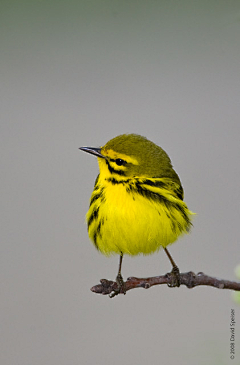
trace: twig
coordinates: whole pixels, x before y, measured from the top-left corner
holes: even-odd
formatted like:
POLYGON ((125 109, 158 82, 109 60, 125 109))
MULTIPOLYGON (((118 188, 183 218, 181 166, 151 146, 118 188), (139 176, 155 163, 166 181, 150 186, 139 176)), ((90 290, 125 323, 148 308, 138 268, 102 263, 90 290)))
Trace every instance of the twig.
MULTIPOLYGON (((192 272, 185 273, 180 273, 180 285, 185 285, 188 289, 193 288, 200 285, 211 286, 220 289, 228 289, 238 291, 240 291, 240 283, 216 278, 205 275, 202 271, 196 274, 192 272)), ((166 284, 171 287, 172 283, 171 273, 167 273, 166 275, 146 278, 129 277, 125 283, 124 287, 125 291, 128 291, 135 288, 142 288, 147 289, 155 285, 159 285, 166 284)), ((101 279, 100 282, 101 284, 96 285, 91 288, 92 292, 105 295, 114 292, 116 292, 110 296, 112 297, 118 294, 124 294, 122 290, 118 293, 118 285, 116 282, 105 279, 101 279)))

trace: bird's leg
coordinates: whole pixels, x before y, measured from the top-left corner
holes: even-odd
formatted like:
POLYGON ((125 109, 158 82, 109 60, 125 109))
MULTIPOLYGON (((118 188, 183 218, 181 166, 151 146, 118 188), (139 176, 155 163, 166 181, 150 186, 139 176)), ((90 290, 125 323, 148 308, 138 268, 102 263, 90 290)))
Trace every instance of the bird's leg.
POLYGON ((118 287, 111 295, 110 293, 110 298, 112 298, 122 292, 124 294, 126 294, 126 290, 124 281, 121 274, 121 270, 123 257, 123 253, 121 253, 120 256, 119 266, 118 273, 116 278, 116 282, 118 286, 118 287))
POLYGON ((164 249, 171 263, 173 268, 172 269, 171 273, 169 274, 171 278, 171 283, 168 284, 169 287, 179 287, 180 285, 180 272, 178 267, 174 261, 172 257, 166 247, 165 249, 164 249))

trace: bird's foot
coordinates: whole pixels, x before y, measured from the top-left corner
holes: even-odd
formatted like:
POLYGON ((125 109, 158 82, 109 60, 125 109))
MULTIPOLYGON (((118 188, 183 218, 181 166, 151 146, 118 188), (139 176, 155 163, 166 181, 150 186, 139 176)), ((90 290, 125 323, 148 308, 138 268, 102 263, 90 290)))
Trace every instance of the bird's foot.
POLYGON ((116 278, 116 282, 118 287, 116 288, 118 289, 114 289, 113 293, 110 294, 109 297, 112 298, 121 293, 126 294, 126 290, 125 283, 123 279, 121 274, 119 273, 116 278))
POLYGON ((179 287, 180 285, 180 272, 178 267, 176 266, 175 265, 170 273, 167 273, 168 278, 170 279, 168 284, 166 284, 170 287, 179 287))

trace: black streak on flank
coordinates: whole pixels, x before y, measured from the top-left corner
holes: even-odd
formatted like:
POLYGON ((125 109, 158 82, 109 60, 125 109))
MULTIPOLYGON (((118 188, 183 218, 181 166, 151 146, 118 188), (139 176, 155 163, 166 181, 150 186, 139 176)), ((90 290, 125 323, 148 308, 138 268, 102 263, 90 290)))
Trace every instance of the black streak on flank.
POLYGON ((97 232, 95 232, 93 238, 94 244, 97 249, 98 251, 99 249, 97 242, 97 232))
POLYGON ((95 200, 99 200, 98 199, 103 197, 103 190, 105 189, 101 188, 99 192, 92 196, 90 202, 90 206, 95 202, 97 201, 95 200))
POLYGON ((98 244, 97 243, 97 239, 98 237, 102 238, 101 229, 101 228, 104 224, 104 218, 102 218, 99 223, 96 230, 95 230, 93 238, 94 243, 96 248, 99 250, 98 244))
POLYGON ((99 211, 99 207, 96 209, 94 209, 88 220, 88 227, 90 226, 92 222, 98 218, 99 211))
POLYGON ((102 224, 101 219, 98 225, 96 230, 97 236, 101 237, 101 226, 102 224))
POLYGON ((103 192, 101 198, 101 203, 104 203, 106 201, 106 197, 104 192, 104 188, 103 187, 103 192))

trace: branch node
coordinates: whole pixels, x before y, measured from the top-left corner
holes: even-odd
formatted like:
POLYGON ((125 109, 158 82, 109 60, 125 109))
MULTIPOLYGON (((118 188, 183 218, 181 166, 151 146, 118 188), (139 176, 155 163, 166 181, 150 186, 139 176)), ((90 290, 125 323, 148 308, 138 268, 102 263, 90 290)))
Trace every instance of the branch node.
POLYGON ((186 273, 186 281, 185 283, 183 279, 183 285, 184 283, 187 287, 188 288, 190 289, 195 287, 196 285, 196 274, 194 272, 190 271, 191 272, 186 273))

